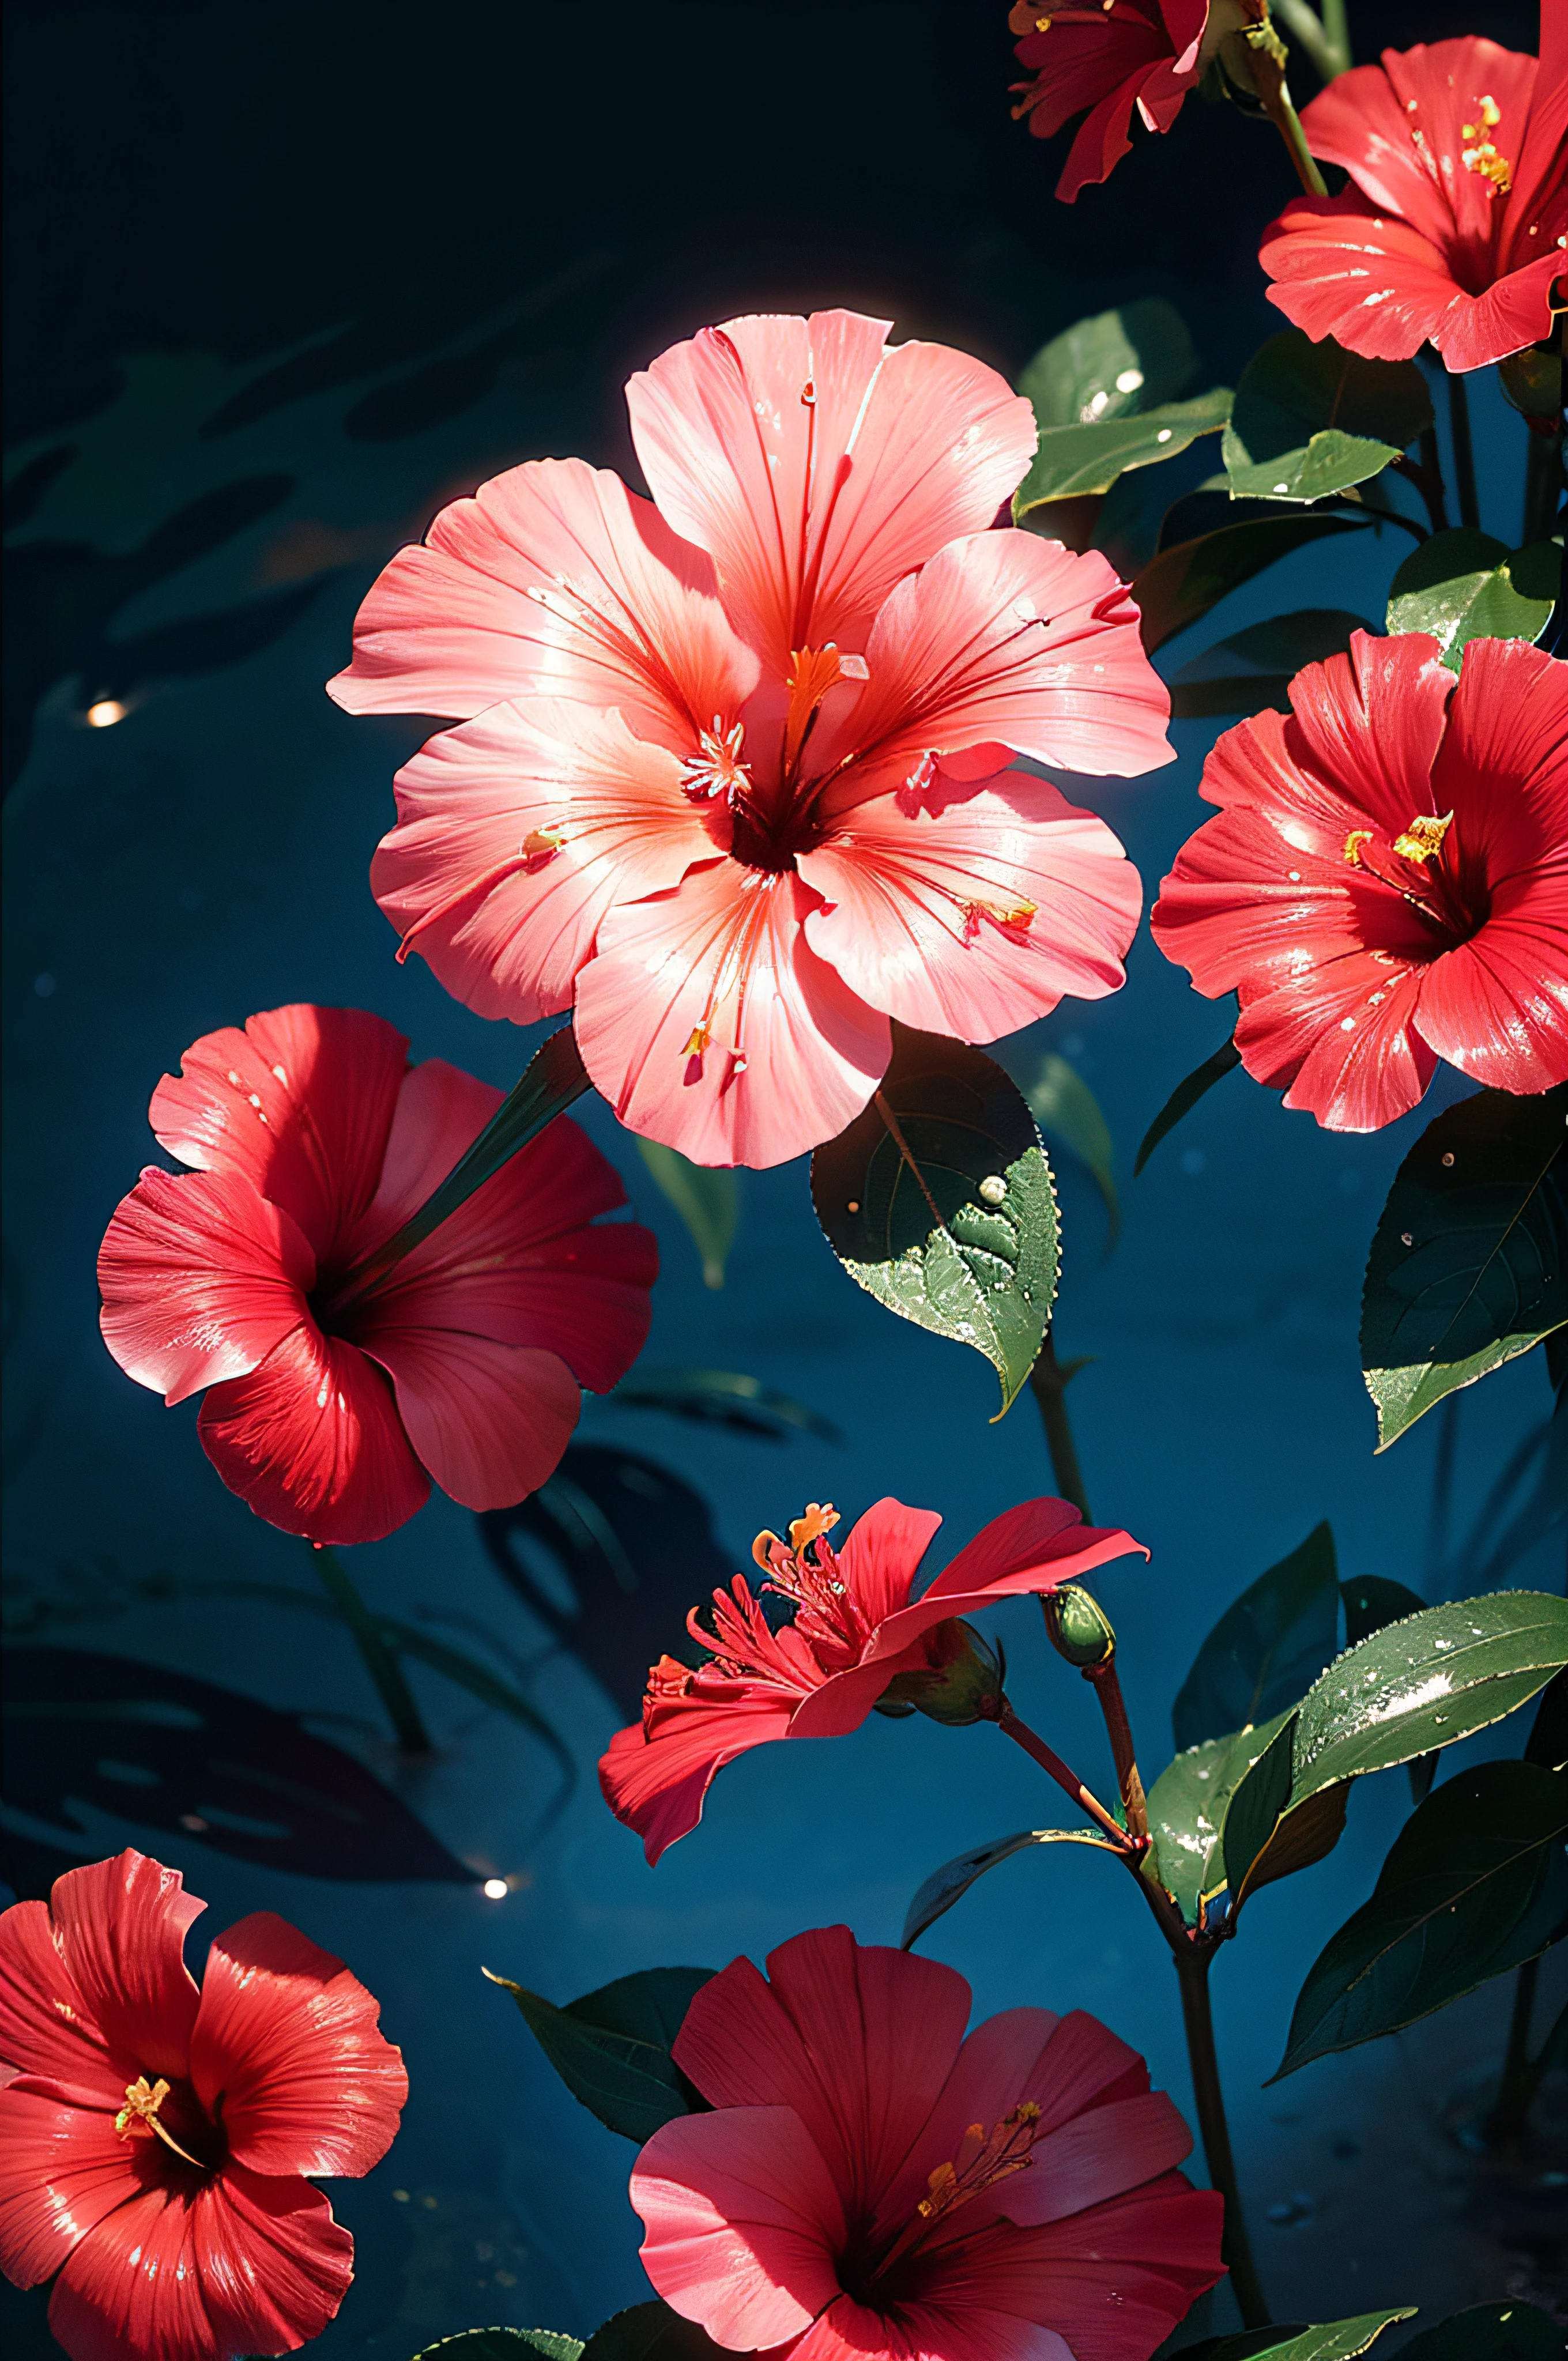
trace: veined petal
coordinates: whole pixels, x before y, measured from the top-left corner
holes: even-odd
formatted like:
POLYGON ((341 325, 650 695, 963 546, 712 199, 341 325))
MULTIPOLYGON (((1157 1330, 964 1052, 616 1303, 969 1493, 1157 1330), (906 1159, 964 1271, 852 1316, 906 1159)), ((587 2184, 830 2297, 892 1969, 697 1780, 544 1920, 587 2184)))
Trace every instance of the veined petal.
POLYGON ((55 1941, 65 1967, 112 2059, 136 2058, 138 2071, 152 2077, 182 2078, 198 2001, 197 1988, 182 1960, 184 1935, 206 1905, 184 1891, 180 1873, 128 1849, 116 1857, 68 1872, 52 1885, 49 1907, 55 1941))
POLYGON ((316 1260, 302 1231, 285 1210, 264 1200, 247 1178, 217 1172, 174 1175, 149 1166, 113 1215, 98 1257, 98 1280, 104 1301, 100 1323, 107 1349, 128 1376, 175 1403, 209 1385, 247 1376, 309 1317, 304 1296, 316 1279, 316 1260))
POLYGON ((300 1324, 251 1375, 210 1389, 197 1426, 203 1447, 225 1483, 261 1516, 282 1530, 320 1543, 350 1544, 381 1538, 411 1517, 429 1496, 429 1480, 402 1429, 389 1378, 352 1343, 324 1336, 313 1321, 300 1324))
POLYGON ((641 1721, 617 1733, 598 1765, 600 1788, 613 1814, 642 1837, 650 1866, 674 1841, 698 1826, 707 1788, 721 1767, 752 1747, 788 1737, 795 1698, 729 1683, 729 1697, 720 1700, 711 1681, 704 1691, 662 1701, 653 1734, 649 1735, 641 1721))
POLYGON ((806 918, 806 940, 863 999, 905 1025, 976 1042, 994 1039, 1049 1011, 1066 993, 1094 999, 1120 987, 1142 900, 1139 876, 1105 822, 1069 805, 1055 787, 1020 773, 1006 773, 978 790, 943 798, 940 772, 929 799, 888 793, 848 809, 822 846, 799 859, 800 873, 828 905, 806 918))
POLYGON ((875 1624, 905 1604, 924 1557, 942 1521, 939 1513, 907 1507, 890 1496, 867 1508, 850 1530, 839 1554, 839 1570, 861 1616, 875 1624))
POLYGON ((1422 232, 1391 215, 1379 215, 1354 187, 1332 198, 1297 196, 1264 234, 1258 258, 1271 282, 1265 293, 1290 322, 1316 340, 1331 335, 1346 349, 1374 359, 1410 359, 1434 334, 1461 292, 1443 250, 1422 232))
POLYGON ((1069 1503, 1047 1497, 1018 1505, 987 1525, 937 1577, 918 1601, 886 1619, 867 1655, 878 1661, 902 1651, 941 1620, 968 1614, 1005 1596, 1045 1595, 1097 1566, 1133 1553, 1147 1557, 1147 1549, 1121 1529, 1101 1529, 1084 1525, 1069 1503))
POLYGON ((892 1052, 887 1018, 869 1008, 808 946, 801 923, 816 899, 797 876, 751 871, 728 859, 689 874, 676 893, 614 911, 601 926, 598 951, 578 980, 576 1029, 585 1065, 622 1123, 706 1164, 772 1166, 836 1136, 869 1100, 892 1052))
POLYGON ((422 1464, 448 1495, 478 1512, 514 1505, 543 1484, 558 1466, 580 1415, 581 1391, 576 1378, 557 1353, 433 1326, 394 1324, 390 1311, 366 1333, 365 1348, 390 1375, 403 1427, 422 1464))
POLYGON ((1551 335, 1554 317, 1553 289, 1568 269, 1562 247, 1554 247, 1517 269, 1499 277, 1479 297, 1460 291, 1431 332, 1431 340, 1449 372, 1464 373, 1496 363, 1551 335))
POLYGON ((190 2050, 190 2078, 203 2109, 223 2125, 231 2157, 258 2174, 361 2176, 381 2159, 395 2135, 409 2087, 400 2055, 377 2029, 380 2005, 342 1962, 270 1911, 248 1916, 214 1939, 209 1953, 190 2050))
POLYGON ((528 706, 499 705, 462 728, 435 736, 397 776, 399 822, 378 847, 371 870, 372 888, 384 913, 455 997, 483 1015, 525 1024, 571 1006, 575 978, 592 952, 598 928, 609 908, 674 885, 695 862, 711 861, 722 848, 709 823, 681 790, 681 762, 667 748, 634 736, 619 713, 591 713, 546 699, 528 706))
POLYGON ((756 683, 756 658, 735 638, 717 598, 712 564, 615 476, 575 459, 532 461, 508 471, 440 512, 425 544, 399 552, 373 587, 356 619, 354 663, 329 685, 329 693, 349 711, 415 711, 466 719, 506 698, 542 696, 591 708, 620 708, 640 736, 675 744, 719 710, 734 710, 756 683))
POLYGON ((1415 1028, 1421 971, 1395 964, 1386 953, 1354 950, 1334 958, 1315 957, 1290 981, 1245 1005, 1235 1031, 1236 1047, 1254 1079, 1286 1090, 1286 1106, 1309 1110, 1325 1128, 1363 1132, 1380 1128, 1417 1104, 1436 1069, 1436 1055, 1415 1028))
POLYGON ((1462 244, 1472 255, 1493 245, 1502 203, 1485 176, 1463 164, 1463 152, 1475 144, 1464 126, 1478 123, 1483 93, 1494 101, 1500 118, 1488 136, 1511 163, 1521 150, 1538 64, 1535 59, 1468 35, 1398 52, 1386 49, 1379 64, 1358 67, 1334 78, 1302 111, 1302 121, 1313 155, 1344 168, 1376 207, 1408 223, 1441 247, 1462 244))
MULTIPOLYGON (((50 2089, 26 2078, 0 2090, 0 2267, 15 2286, 30 2287, 52 2276, 93 2226, 161 2175, 150 2142, 123 2138, 115 2132, 113 2105, 92 2111, 66 2103, 50 2089)), ((114 2096, 123 2103, 123 2087, 114 2096)))
POLYGON ((77 2093, 83 2103, 121 2104, 128 2060, 112 2051, 63 1960, 48 1906, 38 1899, 20 1901, 0 1914, 0 2070, 46 2080, 77 2093))
POLYGON ((291 1213, 321 1262, 333 1261, 375 1195, 391 1118, 407 1063, 408 1040, 389 1023, 364 1011, 295 1005, 251 1016, 242 1030, 230 1027, 204 1036, 182 1055, 181 1078, 165 1076, 153 1095, 148 1118, 161 1146, 189 1167, 248 1178, 261 1195, 291 1213))

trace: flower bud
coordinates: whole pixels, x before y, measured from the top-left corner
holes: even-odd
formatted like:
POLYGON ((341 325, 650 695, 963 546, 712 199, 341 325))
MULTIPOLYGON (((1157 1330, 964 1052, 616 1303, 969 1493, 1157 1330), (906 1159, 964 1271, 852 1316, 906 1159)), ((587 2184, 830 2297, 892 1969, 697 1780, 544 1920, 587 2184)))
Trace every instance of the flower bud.
POLYGON ((1048 1634, 1057 1652, 1070 1664, 1087 1673, 1111 1661, 1115 1648, 1115 1633, 1102 1609, 1088 1591, 1075 1584, 1067 1584, 1042 1599, 1048 1634))
POLYGON ((1003 1709, 1004 1665, 1000 1654, 968 1622, 954 1619, 945 1621, 928 1635, 929 1665, 897 1675, 877 1703, 879 1711, 896 1714, 914 1709, 946 1726, 959 1727, 998 1719, 1003 1709))
POLYGON ((1527 417, 1541 419, 1554 427, 1560 416, 1563 401, 1563 365, 1560 354, 1549 346, 1537 344, 1507 357, 1497 364, 1498 376, 1503 392, 1512 406, 1527 417))

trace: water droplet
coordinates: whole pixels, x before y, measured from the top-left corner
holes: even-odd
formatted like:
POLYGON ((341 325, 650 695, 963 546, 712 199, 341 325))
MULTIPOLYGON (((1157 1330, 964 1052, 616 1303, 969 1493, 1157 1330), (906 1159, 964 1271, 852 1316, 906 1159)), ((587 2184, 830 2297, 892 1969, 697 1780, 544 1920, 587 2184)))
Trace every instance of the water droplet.
POLYGON ((1408 1247, 1413 1246, 1413 1234, 1404 1231, 1401 1235, 1401 1243, 1408 1247))
POLYGON ((1452 1168, 1455 1162, 1455 1157, 1453 1151, 1445 1151, 1442 1158, 1442 1164, 1446 1168, 1452 1168))
POLYGON ((997 1206, 1004 1202, 1007 1191, 1007 1183, 1002 1176, 993 1174, 983 1178, 979 1184, 978 1194, 987 1205, 997 1206))

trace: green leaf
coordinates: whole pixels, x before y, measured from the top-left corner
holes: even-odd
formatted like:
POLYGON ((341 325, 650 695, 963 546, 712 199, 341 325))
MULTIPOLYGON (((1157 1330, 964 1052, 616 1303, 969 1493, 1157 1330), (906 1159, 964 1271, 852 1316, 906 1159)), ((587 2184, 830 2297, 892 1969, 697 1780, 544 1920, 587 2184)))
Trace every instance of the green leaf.
POLYGON ((1339 1585, 1346 1620, 1346 1645, 1353 1646, 1388 1624, 1424 1610, 1428 1602, 1405 1585, 1384 1577, 1362 1576, 1339 1585))
POLYGON ((894 1025, 892 1063, 871 1104, 841 1135, 815 1151, 810 1182, 817 1219, 841 1264, 859 1285, 900 1316, 982 1353, 999 1372, 1003 1416, 1025 1381, 1041 1346, 1056 1290, 1059 1256, 1055 1185, 1033 1118, 1016 1085, 995 1062, 965 1045, 894 1025))
POLYGON ((1018 389, 1031 402, 1042 426, 1049 428, 1101 423, 1166 402, 1184 392, 1197 370, 1197 357, 1182 316, 1165 300, 1150 297, 1080 320, 1036 351, 1019 377, 1018 389))
POLYGON ((1143 644, 1151 654, 1170 638, 1201 619, 1224 597, 1270 566, 1317 540, 1363 529, 1374 522, 1371 516, 1304 510, 1281 514, 1251 516, 1160 550, 1135 578, 1130 588, 1140 610, 1143 644))
POLYGON ((583 2341, 559 2332, 497 2326, 473 2329, 437 2340, 412 2357, 414 2361, 436 2361, 436 2356, 450 2356, 450 2361, 579 2361, 585 2348, 583 2341))
POLYGON ((1387 1448, 1435 1403, 1534 1345, 1568 1321, 1568 1156, 1564 1154, 1568 1083, 1533 1098, 1485 1090, 1448 1109, 1432 1121, 1401 1163, 1374 1235, 1364 1286, 1360 1339, 1365 1380, 1377 1410, 1379 1452, 1387 1448))
POLYGON ((719 2361, 721 2351, 700 2326, 683 2318, 661 2301, 641 2303, 615 2314, 593 2334, 585 2348, 584 2361, 719 2361))
POLYGON ((1568 1599, 1537 1592, 1506 1592, 1434 1607, 1383 1629, 1343 1653, 1309 1692, 1300 1708, 1294 1747, 1293 1802, 1344 1779, 1397 1765, 1471 1735, 1524 1704, 1568 1663, 1568 1599))
POLYGON ((1047 1053, 1025 1095, 1030 1109, 1042 1131, 1055 1137, 1087 1167, 1100 1191, 1108 1214, 1107 1253, 1119 1236, 1121 1216, 1114 1176, 1114 1148, 1110 1129, 1095 1095, 1073 1066, 1058 1053, 1047 1053))
POLYGON ((1302 2327, 1288 2323, 1203 2340, 1182 2350, 1178 2361, 1355 2361, 1355 2357, 1365 2353, 1386 2326, 1415 2316, 1416 2306, 1372 2312, 1324 2324, 1302 2327))
POLYGON ((1172 402, 1102 422, 1053 426, 1041 419, 1038 448, 1028 473, 1014 499, 1014 518, 1020 524, 1042 507, 1058 500, 1107 491, 1123 473, 1178 456, 1201 436, 1222 430, 1230 415, 1233 397, 1229 389, 1221 387, 1188 401, 1172 402))
POLYGON ((1143 1873, 1153 1872, 1180 1907, 1189 1925, 1200 1924, 1206 1904, 1225 1888, 1222 1842, 1227 1806, 1245 1776, 1267 1751, 1289 1716, 1283 1713, 1257 1729, 1249 1729, 1207 1741, 1178 1755, 1157 1780, 1146 1799, 1152 1846, 1143 1873))
POLYGON ((1489 2301, 1468 2309, 1416 2335, 1401 2348, 1400 2361, 1563 2361, 1565 2342, 1563 2329, 1546 2312, 1531 2304, 1513 2300, 1489 2301))
POLYGON ((1115 1855, 1115 1847, 1088 1830, 1039 1829, 1025 1830, 967 1851, 944 1864, 924 1882, 909 1905, 900 1940, 900 1948, 907 1950, 936 1920, 952 1907, 981 1875, 1020 1851, 1035 1846, 1065 1842, 1092 1846, 1115 1855))
POLYGON ((1331 1852, 1343 1832, 1350 1782, 1321 1791, 1290 1810, 1295 1716, 1291 1714, 1233 1794, 1221 1826, 1221 1856, 1233 1914, 1265 1885, 1312 1865, 1331 1852))
POLYGON ((1478 636, 1538 640, 1550 620, 1561 577, 1563 552, 1547 542, 1510 553, 1506 544, 1474 528, 1461 527, 1436 533, 1401 562, 1390 587, 1386 625, 1389 633, 1429 632, 1438 639, 1443 664, 1458 672, 1464 645, 1478 636))
POLYGON ((696 1166, 675 1149, 639 1136, 636 1145, 642 1159, 659 1190, 681 1216, 701 1258, 705 1286, 714 1290, 723 1288, 727 1258, 737 1234, 740 1216, 740 1181, 733 1170, 696 1166))
POLYGON ((1244 369, 1223 444, 1223 458, 1234 495, 1310 501, 1340 492, 1376 475, 1434 423, 1426 381, 1413 363, 1363 358, 1325 337, 1317 341, 1291 328, 1267 340, 1244 369))
POLYGON ((1403 2027, 1538 1954, 1568 1929, 1568 1780, 1534 1764, 1503 1760, 1478 1764, 1440 1785, 1409 1818, 1384 1863, 1372 1897, 1332 1938, 1310 1971, 1298 1998, 1278 2078, 1318 2057, 1354 2047, 1403 2027))
POLYGON ((839 1444, 844 1440, 841 1431, 823 1414, 746 1373, 696 1368, 653 1369, 639 1364, 611 1392, 610 1398, 620 1406, 656 1410, 696 1422, 720 1424, 773 1440, 784 1440, 789 1431, 812 1433, 839 1444))
POLYGON ((622 1979, 561 2008, 510 1980, 482 1971, 510 1993, 550 2061, 574 2095, 608 2127, 641 2143, 672 2117, 702 2109, 704 2103, 674 2063, 670 2050, 694 1995, 716 1971, 691 1968, 650 1969, 622 1979))
POLYGON ((1231 1605, 1207 1636, 1171 1709, 1175 1743, 1182 1749, 1264 1720, 1296 1704, 1334 1655, 1338 1630, 1339 1593, 1332 1532, 1323 1521, 1284 1560, 1266 1571, 1231 1605))
POLYGON ((1157 1145, 1215 1083, 1242 1062, 1233 1038, 1226 1041, 1177 1086, 1149 1127, 1139 1147, 1134 1167, 1134 1178, 1138 1177, 1157 1145))
POLYGON ((1255 713, 1268 708, 1288 712, 1289 682, 1303 666, 1348 649, 1352 631, 1374 631, 1376 627, 1349 610, 1311 609, 1266 620, 1250 626, 1207 649, 1171 678, 1172 712, 1179 719, 1255 713))

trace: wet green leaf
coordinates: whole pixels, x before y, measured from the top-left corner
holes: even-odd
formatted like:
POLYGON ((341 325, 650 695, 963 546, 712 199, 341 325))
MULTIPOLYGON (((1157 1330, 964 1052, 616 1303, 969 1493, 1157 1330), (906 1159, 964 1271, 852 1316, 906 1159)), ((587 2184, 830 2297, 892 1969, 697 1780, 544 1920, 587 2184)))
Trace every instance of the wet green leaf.
POLYGON ((1241 1064, 1241 1056, 1231 1038, 1226 1041, 1177 1086, 1149 1127, 1139 1146, 1134 1167, 1134 1178, 1138 1177, 1156 1148, 1219 1080, 1241 1064))
POLYGON ((951 1908, 981 1876, 1014 1854, 1036 1846, 1060 1843, 1089 1845, 1115 1855, 1115 1848, 1086 1828, 1025 1830, 967 1851, 939 1867, 920 1887, 909 1905, 900 1940, 901 1948, 907 1950, 935 1921, 951 1908))
POLYGON ((1289 1810, 1295 1716, 1290 1715, 1232 1795, 1222 1824, 1222 1861, 1233 1913, 1263 1886, 1314 1864, 1332 1850, 1343 1829, 1349 1782, 1313 1795, 1289 1810))
POLYGON ((1340 492, 1376 475, 1434 423, 1426 382, 1413 363, 1362 358, 1326 338, 1316 341, 1292 328, 1267 340, 1243 372, 1223 445, 1223 461, 1234 495, 1310 501, 1340 492))
POLYGON ((1228 388, 1216 388, 1202 395, 1101 422, 1052 427, 1042 421, 1038 447, 1029 471, 1014 500, 1014 521, 1020 522, 1055 500, 1107 491, 1122 474, 1179 455, 1202 435, 1221 431, 1231 413, 1232 395, 1228 388))
POLYGON ((1540 2307, 1515 2299, 1489 2301, 1468 2309, 1417 2334, 1401 2349, 1400 2361, 1563 2361, 1565 2341, 1563 2329, 1540 2307))
POLYGON ((1407 1822, 1389 1852, 1371 1898, 1332 1938, 1309 1972, 1296 2004, 1279 2076, 1329 2052, 1349 2048, 1414 2022, 1547 1948, 1568 1929, 1568 1780, 1536 1764, 1504 1760, 1477 1765, 1437 1787, 1407 1822))
POLYGON ((1264 1720, 1298 1703, 1334 1654, 1338 1630, 1339 1595, 1332 1531, 1324 1521, 1289 1555, 1261 1576, 1232 1604, 1207 1636, 1172 1708, 1173 1733, 1178 1747, 1188 1747, 1264 1720))
POLYGON ((439 2340, 421 2349, 412 2361, 579 2361, 585 2348, 583 2341, 560 2332, 496 2326, 468 2330, 439 2340))
POLYGON ((1478 636, 1538 640, 1549 621, 1561 583, 1563 552, 1547 542, 1510 553, 1506 544, 1475 529, 1460 527, 1434 534, 1402 561, 1391 583, 1386 627, 1390 633, 1430 632, 1438 639, 1443 663, 1458 672, 1464 645, 1478 636))
POLYGON ((585 2349, 585 2361, 719 2361, 721 2351, 700 2326, 683 2318, 663 2302, 656 2301, 631 2307, 615 2315, 594 2333, 585 2349))
POLYGON ((812 1196, 818 1221, 844 1268, 861 1287, 896 1314, 984 1354, 999 1373, 1003 1416, 1025 1381, 1041 1347, 1055 1293, 1059 1256, 1053 1179, 1033 1119, 1019 1090, 999 1065, 967 1045, 894 1026, 893 1062, 870 1106, 838 1138, 817 1149, 812 1160, 812 1196))
POLYGON ((673 1148, 639 1137, 636 1144, 641 1156, 659 1190, 679 1213, 701 1257, 705 1285, 712 1290, 723 1288, 727 1258, 737 1234, 740 1216, 740 1180, 733 1170, 696 1166, 673 1148))
POLYGON ((1114 1173, 1114 1148, 1110 1129, 1095 1095, 1075 1068, 1058 1053, 1047 1053, 1025 1093, 1030 1109, 1042 1131, 1066 1148, 1086 1166, 1100 1191, 1108 1215, 1107 1253, 1116 1244, 1121 1219, 1114 1173))
POLYGON ((1152 1872, 1179 1904, 1189 1925, 1199 1923, 1201 1905, 1225 1888, 1222 1849, 1223 1826, 1230 1801, 1252 1768, 1263 1757, 1290 1716, 1286 1712, 1256 1728, 1208 1741, 1178 1755, 1157 1780, 1146 1799, 1152 1846, 1143 1873, 1152 1872))
POLYGON ((1262 620, 1216 643, 1179 670, 1171 679, 1172 712, 1179 719, 1235 714, 1251 715, 1268 708, 1289 710, 1288 685, 1301 667, 1348 649, 1351 631, 1359 629, 1372 633, 1376 627, 1349 610, 1311 609, 1262 620))
POLYGON ((691 1968, 650 1969, 621 1979, 561 2008, 510 1980, 482 1971, 490 1980, 510 1992, 549 2060, 573 2094, 609 2128, 641 2143, 672 2117, 701 2109, 705 2103, 672 2059, 671 2048, 694 1996, 716 1971, 691 1968))
POLYGON ((1080 321, 1038 349, 1021 373, 1017 388, 1032 403, 1042 426, 1056 427, 1102 423, 1170 401, 1186 390, 1197 370, 1197 357, 1182 316, 1165 300, 1149 297, 1080 321))
POLYGON ((1564 1153, 1567 1083, 1534 1098, 1486 1090, 1444 1111, 1430 1125, 1400 1165, 1374 1236, 1365 1280, 1360 1338, 1365 1379, 1378 1411, 1378 1450, 1384 1450, 1439 1400, 1530 1348, 1568 1321, 1568 1154, 1564 1153))
POLYGON ((839 1444, 844 1441, 840 1430, 822 1413, 746 1373, 696 1368, 649 1369, 639 1362, 610 1395, 620 1406, 656 1410, 699 1423, 718 1423, 773 1440, 784 1440, 789 1432, 809 1433, 839 1444))
POLYGON ((1317 2325, 1304 2326, 1289 2323, 1204 2340, 1182 2351, 1179 2361, 1353 2361, 1366 2352, 1386 2326, 1415 2316, 1416 2306, 1378 2312, 1317 2325))
POLYGON ((1378 1631, 1342 1654, 1309 1692, 1300 1708, 1295 1741, 1293 1801, 1346 1778, 1395 1766, 1468 1736, 1523 1705, 1568 1663, 1568 1599, 1540 1592, 1505 1592, 1434 1607, 1378 1631))
POLYGON ((1134 579, 1130 588, 1141 612, 1143 643, 1150 653, 1210 611, 1222 598, 1277 561, 1320 539, 1361 531, 1374 521, 1370 515, 1348 515, 1315 510, 1299 510, 1289 513, 1254 515, 1161 549, 1134 579))

